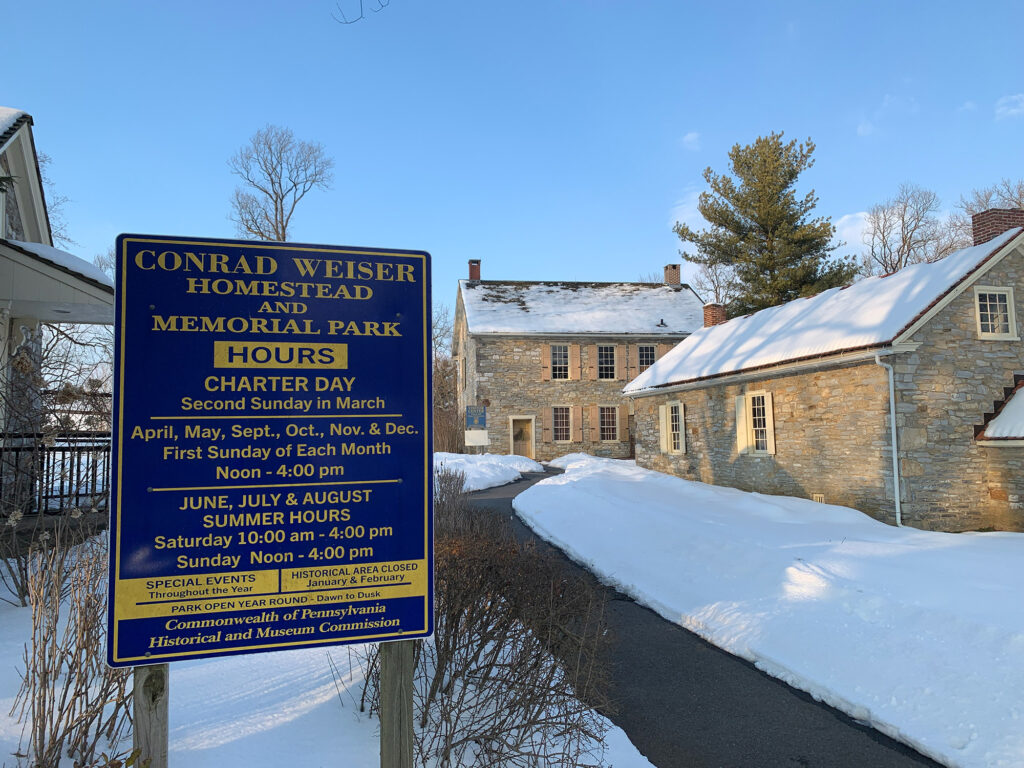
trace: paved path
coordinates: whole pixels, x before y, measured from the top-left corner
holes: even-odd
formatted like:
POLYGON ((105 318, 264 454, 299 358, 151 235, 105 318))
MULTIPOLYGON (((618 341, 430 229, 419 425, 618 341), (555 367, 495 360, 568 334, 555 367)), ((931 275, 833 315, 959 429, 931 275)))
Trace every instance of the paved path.
MULTIPOLYGON (((608 620, 613 638, 609 661, 611 696, 619 711, 609 715, 656 768, 770 768, 796 766, 811 768, 903 768, 938 765, 905 746, 757 670, 753 665, 714 647, 697 636, 665 620, 617 591, 609 589, 608 620)), ((510 499, 546 475, 533 472, 518 482, 468 495, 473 505, 510 518, 518 538, 536 537, 514 514, 510 499)), ((579 568, 565 559, 567 567, 579 568)))

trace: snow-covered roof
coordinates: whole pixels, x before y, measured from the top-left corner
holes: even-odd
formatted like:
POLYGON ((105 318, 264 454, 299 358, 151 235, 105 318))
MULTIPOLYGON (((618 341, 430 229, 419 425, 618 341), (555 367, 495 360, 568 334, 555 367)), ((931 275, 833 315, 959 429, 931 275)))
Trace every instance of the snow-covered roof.
POLYGON ((547 334, 576 333, 651 335, 676 335, 693 332, 703 324, 703 303, 688 286, 642 283, 476 281, 460 280, 459 289, 463 300, 469 333, 547 334))
POLYGON ((0 145, 2 145, 7 137, 6 134, 11 131, 19 122, 23 118, 29 117, 28 114, 20 110, 0 106, 0 145))
POLYGON ((113 281, 102 270, 90 263, 74 255, 50 246, 38 243, 9 240, 5 241, 0 240, 45 261, 113 290, 113 281))
POLYGON ((885 345, 891 342, 933 304, 1023 230, 1014 228, 983 244, 959 250, 936 262, 913 265, 888 276, 867 278, 847 287, 832 289, 811 297, 796 300, 695 332, 625 387, 626 394, 798 360, 885 345))
POLYGON ((1020 384, 1005 402, 995 417, 988 424, 980 437, 984 439, 1004 440, 1009 439, 1024 439, 1024 397, 1021 393, 1024 384, 1020 384))

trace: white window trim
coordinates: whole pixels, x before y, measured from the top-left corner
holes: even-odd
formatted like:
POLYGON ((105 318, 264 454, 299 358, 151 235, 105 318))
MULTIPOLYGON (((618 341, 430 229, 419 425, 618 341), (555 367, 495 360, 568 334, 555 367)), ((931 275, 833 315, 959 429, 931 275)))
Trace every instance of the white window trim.
POLYGON ((988 340, 1009 340, 1016 341, 1020 340, 1017 329, 1015 315, 1014 292, 1012 287, 981 286, 977 284, 974 288, 974 308, 978 338, 988 340), (981 293, 1001 293, 1007 295, 1009 334, 986 333, 982 331, 979 298, 981 293))
POLYGON ((598 412, 598 442, 605 443, 618 443, 622 441, 619 439, 620 429, 620 417, 618 405, 608 404, 597 404, 598 412), (613 410, 615 421, 615 438, 607 439, 601 437, 601 408, 607 408, 613 410))
POLYGON ((659 406, 659 428, 661 453, 673 455, 681 455, 687 453, 685 419, 685 405, 679 401, 671 401, 659 406), (678 406, 680 422, 679 426, 680 448, 673 450, 671 442, 671 406, 678 406))
POLYGON ((552 421, 551 430, 552 442, 565 444, 573 442, 572 438, 573 434, 573 410, 572 406, 562 405, 552 406, 552 421), (568 422, 569 438, 565 440, 559 440, 555 439, 554 408, 566 408, 568 412, 568 422))
POLYGON ((616 380, 616 344, 595 344, 596 361, 595 362, 596 380, 601 381, 611 381, 616 380), (611 376, 601 377, 601 348, 610 348, 612 357, 611 368, 611 376))
POLYGON ((638 372, 641 373, 645 371, 652 366, 657 360, 657 346, 654 344, 636 344, 637 358, 636 367, 638 372), (640 359, 640 352, 641 348, 647 348, 651 349, 653 359, 650 365, 644 367, 640 359))
POLYGON ((737 453, 741 455, 774 455, 776 451, 772 393, 765 390, 758 390, 739 395, 735 397, 737 453), (765 400, 766 422, 766 440, 767 446, 765 450, 756 450, 752 420, 752 402, 754 397, 763 396, 765 400))
POLYGON ((556 382, 568 381, 572 380, 572 365, 571 361, 572 357, 571 349, 571 345, 567 343, 563 344, 559 343, 552 343, 548 345, 548 350, 550 370, 550 376, 549 381, 556 382), (554 346, 564 346, 566 349, 566 376, 557 378, 554 375, 554 346))

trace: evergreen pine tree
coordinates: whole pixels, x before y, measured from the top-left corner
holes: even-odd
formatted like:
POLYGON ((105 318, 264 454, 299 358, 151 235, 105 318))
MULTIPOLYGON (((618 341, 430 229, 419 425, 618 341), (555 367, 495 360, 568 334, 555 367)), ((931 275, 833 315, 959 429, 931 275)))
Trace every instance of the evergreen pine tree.
POLYGON ((726 307, 731 316, 748 313, 850 282, 857 269, 850 259, 828 259, 837 246, 832 243, 835 228, 828 217, 808 218, 818 202, 813 190, 801 198, 797 197, 794 186, 801 172, 813 165, 814 143, 783 142, 782 132, 760 137, 749 146, 736 145, 730 150, 731 175, 718 175, 709 166, 703 175, 711 190, 700 194, 698 209, 711 228, 698 232, 679 222, 673 228, 681 240, 696 245, 696 253, 680 252, 684 259, 710 267, 722 265, 733 268, 738 282, 738 294, 726 307))

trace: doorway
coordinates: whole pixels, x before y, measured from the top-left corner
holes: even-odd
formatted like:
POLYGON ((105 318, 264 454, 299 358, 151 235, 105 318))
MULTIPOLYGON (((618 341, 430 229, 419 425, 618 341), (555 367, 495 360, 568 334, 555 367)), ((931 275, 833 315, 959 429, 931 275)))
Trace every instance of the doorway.
POLYGON ((524 456, 531 459, 535 459, 534 434, 535 436, 534 422, 535 416, 522 417, 510 416, 511 450, 512 454, 524 456))

